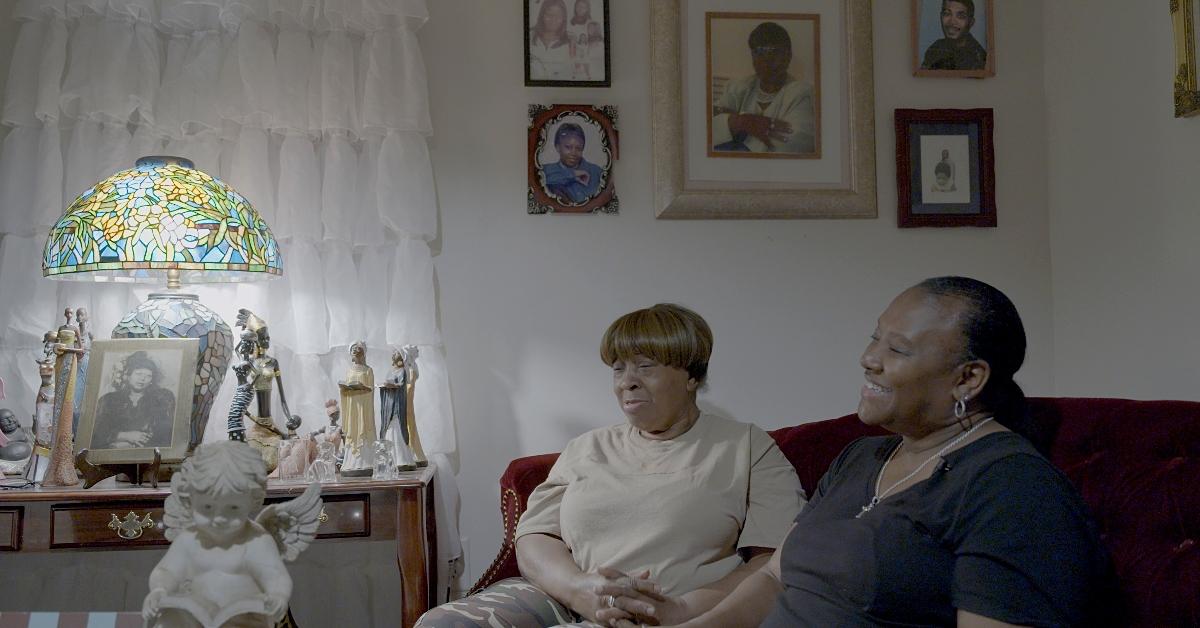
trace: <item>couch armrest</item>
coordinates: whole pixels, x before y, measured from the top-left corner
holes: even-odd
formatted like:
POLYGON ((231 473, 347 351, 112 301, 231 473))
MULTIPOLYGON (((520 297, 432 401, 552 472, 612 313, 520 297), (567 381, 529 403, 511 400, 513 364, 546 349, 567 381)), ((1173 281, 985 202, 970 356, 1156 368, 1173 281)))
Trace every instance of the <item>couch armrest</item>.
POLYGON ((520 575, 515 554, 515 528, 520 517, 527 507, 528 498, 532 491, 545 480, 551 467, 558 457, 558 452, 514 459, 500 478, 500 507, 503 523, 504 534, 501 547, 492 564, 472 587, 469 593, 473 594, 503 579, 520 575))

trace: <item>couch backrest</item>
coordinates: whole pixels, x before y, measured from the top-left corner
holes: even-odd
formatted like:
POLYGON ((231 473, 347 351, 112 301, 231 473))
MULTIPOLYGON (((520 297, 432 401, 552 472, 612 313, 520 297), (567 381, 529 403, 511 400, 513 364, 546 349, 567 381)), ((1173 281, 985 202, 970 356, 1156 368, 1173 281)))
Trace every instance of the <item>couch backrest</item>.
MULTIPOLYGON (((1091 509, 1103 539, 1112 554, 1130 626, 1200 626, 1200 403, 1180 401, 1138 401, 1102 398, 1030 398, 1030 410, 1044 434, 1050 459, 1074 483, 1091 509)), ((796 467, 801 483, 809 494, 837 454, 854 438, 886 432, 865 426, 852 414, 837 418, 782 428, 770 432, 789 461, 796 467)), ((504 577, 518 575, 512 544, 513 529, 531 491, 545 479, 557 453, 513 460, 501 480, 501 505, 505 528, 505 543, 489 571, 476 583, 475 591, 504 577)))

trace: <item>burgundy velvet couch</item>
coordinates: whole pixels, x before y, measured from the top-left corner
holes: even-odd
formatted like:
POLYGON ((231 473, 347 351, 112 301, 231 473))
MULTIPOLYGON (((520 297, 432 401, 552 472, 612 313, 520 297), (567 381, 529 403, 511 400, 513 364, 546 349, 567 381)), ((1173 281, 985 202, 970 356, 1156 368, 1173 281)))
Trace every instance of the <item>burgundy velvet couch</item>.
MULTIPOLYGON (((1138 401, 1103 398, 1030 398, 1031 413, 1042 428, 1050 459, 1072 480, 1092 510, 1114 562, 1119 581, 1123 619, 1120 623, 1139 627, 1200 626, 1200 403, 1179 401, 1138 401)), ((856 414, 770 431, 786 458, 795 466, 804 489, 809 494, 837 453, 856 437, 884 432, 861 424, 856 414)), ((500 479, 504 542, 493 564, 473 587, 473 592, 501 579, 519 575, 515 556, 513 534, 517 520, 526 507, 529 493, 544 480, 558 454, 545 454, 513 460, 500 479)))

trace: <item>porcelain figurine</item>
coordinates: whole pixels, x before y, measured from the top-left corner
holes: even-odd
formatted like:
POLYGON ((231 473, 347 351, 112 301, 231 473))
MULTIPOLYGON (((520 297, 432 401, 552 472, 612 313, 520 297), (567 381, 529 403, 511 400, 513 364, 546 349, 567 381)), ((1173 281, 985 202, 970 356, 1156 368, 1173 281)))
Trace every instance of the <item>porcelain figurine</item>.
POLYGON ((392 369, 379 387, 380 399, 380 430, 379 437, 391 443, 391 456, 400 471, 410 471, 416 468, 415 458, 408 444, 410 440, 407 421, 407 372, 403 351, 395 350, 392 357, 392 369))
POLYGON ((259 452, 247 443, 226 440, 202 444, 171 479, 172 491, 164 503, 165 536, 172 544, 149 576, 150 591, 144 601, 142 611, 148 627, 169 628, 201 626, 271 626, 285 615, 293 583, 284 563, 292 561, 312 542, 318 528, 321 505, 319 484, 313 483, 297 499, 264 507, 267 470, 259 452))
POLYGON ((32 429, 34 449, 23 474, 25 479, 34 482, 41 482, 49 463, 49 457, 53 442, 55 424, 53 412, 54 388, 53 378, 54 372, 53 343, 57 338, 57 332, 47 332, 46 337, 47 343, 46 356, 41 360, 37 361, 40 383, 36 398, 32 429))
POLYGON ((257 400, 257 414, 247 414, 251 420, 246 431, 246 441, 259 450, 271 472, 278 463, 278 441, 285 437, 285 432, 276 427, 271 416, 273 390, 278 389, 280 403, 286 422, 285 426, 289 432, 299 427, 299 420, 290 413, 287 404, 281 372, 278 361, 266 352, 270 346, 270 338, 267 324, 249 310, 241 308, 237 317, 237 325, 256 334, 252 362, 253 367, 249 374, 257 400))
MULTIPOLYGON (((77 366, 77 380, 76 389, 81 392, 85 390, 91 349, 94 338, 90 328, 90 318, 86 309, 81 307, 76 310, 76 323, 78 330, 76 342, 76 347, 83 351, 78 355, 77 366)), ((73 433, 77 433, 79 420, 82 408, 83 394, 76 395, 73 417, 73 433)))
POLYGON ((407 433, 409 437, 408 443, 413 455, 417 467, 423 467, 428 466, 428 461, 422 448, 417 427, 414 402, 415 394, 415 388, 419 373, 417 366, 417 358, 419 354, 419 349, 415 344, 402 346, 403 360, 407 373, 406 390, 407 388, 406 415, 407 433))
POLYGON ((366 363, 366 344, 360 341, 350 346, 351 364, 344 379, 338 383, 342 398, 340 403, 345 453, 340 472, 344 476, 371 476, 373 467, 371 459, 373 452, 375 436, 374 383, 373 371, 366 363))

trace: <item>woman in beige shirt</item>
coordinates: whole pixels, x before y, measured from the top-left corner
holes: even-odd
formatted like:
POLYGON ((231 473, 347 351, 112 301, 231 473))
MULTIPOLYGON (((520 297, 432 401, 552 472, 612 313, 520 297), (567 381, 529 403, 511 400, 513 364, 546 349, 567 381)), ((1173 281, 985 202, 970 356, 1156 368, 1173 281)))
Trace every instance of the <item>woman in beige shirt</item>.
POLYGON ((766 560, 805 500, 794 469, 767 434, 756 426, 701 412, 696 402, 697 390, 705 383, 713 336, 706 322, 695 312, 674 304, 662 304, 623 315, 609 327, 601 343, 601 359, 612 368, 614 392, 626 422, 589 432, 569 442, 542 485, 533 491, 516 531, 516 553, 523 578, 503 581, 474 596, 433 609, 418 622, 418 626, 594 626, 597 610, 630 605, 630 609, 610 611, 630 618, 658 600, 654 615, 667 623, 681 621, 705 611, 766 560), (602 595, 598 589, 613 583, 647 592, 643 598, 602 595))

